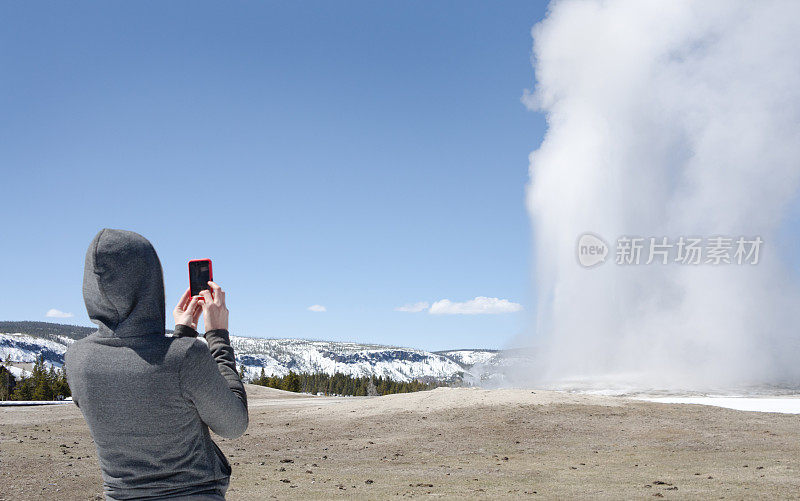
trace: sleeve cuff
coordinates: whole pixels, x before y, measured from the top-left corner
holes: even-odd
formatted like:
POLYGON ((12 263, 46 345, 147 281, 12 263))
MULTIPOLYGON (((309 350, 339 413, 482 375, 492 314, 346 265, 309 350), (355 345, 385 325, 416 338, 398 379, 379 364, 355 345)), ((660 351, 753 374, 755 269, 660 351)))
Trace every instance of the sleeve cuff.
POLYGON ((226 344, 230 343, 228 330, 224 329, 216 329, 214 330, 208 331, 203 335, 208 340, 209 338, 218 337, 222 339, 226 344))
POLYGON ((175 325, 174 333, 174 337, 197 337, 198 335, 196 330, 188 326, 181 324, 175 325))

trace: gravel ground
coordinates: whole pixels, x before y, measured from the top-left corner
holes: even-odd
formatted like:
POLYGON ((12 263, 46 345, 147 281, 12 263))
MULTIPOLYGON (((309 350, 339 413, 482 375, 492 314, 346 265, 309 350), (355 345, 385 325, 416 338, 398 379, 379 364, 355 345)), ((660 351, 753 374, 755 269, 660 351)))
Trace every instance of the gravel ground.
MULTIPOLYGON (((525 390, 438 389, 428 392, 369 398, 309 397, 248 385, 252 421, 246 434, 237 440, 216 439, 234 467, 228 500, 429 497, 449 499, 474 498, 547 498, 640 499, 658 497, 678 499, 800 499, 800 415, 747 412, 697 405, 651 403, 620 398, 525 390)), ((103 499, 95 448, 79 410, 72 405, 0 408, 0 500, 51 499, 103 499)))

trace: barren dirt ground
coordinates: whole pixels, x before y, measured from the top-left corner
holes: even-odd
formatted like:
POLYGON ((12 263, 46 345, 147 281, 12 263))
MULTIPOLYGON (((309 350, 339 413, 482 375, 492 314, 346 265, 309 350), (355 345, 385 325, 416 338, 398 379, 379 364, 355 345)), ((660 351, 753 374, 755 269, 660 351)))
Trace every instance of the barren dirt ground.
MULTIPOLYGON (((439 389, 428 392, 369 398, 309 397, 248 385, 251 421, 246 435, 236 440, 216 439, 234 467, 228 500, 429 497, 450 499, 471 498, 672 498, 711 499, 800 498, 800 415, 753 413, 703 406, 640 402, 617 398, 522 390, 439 389)), ((0 408, 0 499, 101 499, 101 482, 93 444, 79 410, 73 405, 0 408)))

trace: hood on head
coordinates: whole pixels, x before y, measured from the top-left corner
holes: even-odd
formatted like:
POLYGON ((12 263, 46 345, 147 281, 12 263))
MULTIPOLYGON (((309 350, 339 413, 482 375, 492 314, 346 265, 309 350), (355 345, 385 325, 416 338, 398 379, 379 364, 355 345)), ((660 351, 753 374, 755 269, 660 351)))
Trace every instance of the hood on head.
POLYGON ((104 228, 93 239, 87 251, 84 270, 83 293, 87 311, 92 322, 98 325, 101 335, 123 337, 165 334, 165 302, 162 269, 156 251, 148 240, 134 232, 104 228))

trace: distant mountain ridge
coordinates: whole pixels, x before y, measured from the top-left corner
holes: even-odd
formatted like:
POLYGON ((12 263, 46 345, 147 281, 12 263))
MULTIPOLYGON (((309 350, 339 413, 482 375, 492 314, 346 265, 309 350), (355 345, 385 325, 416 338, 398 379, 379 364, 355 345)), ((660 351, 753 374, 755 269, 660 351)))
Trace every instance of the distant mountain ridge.
MULTIPOLYGON (((290 371, 310 373, 323 372, 331 375, 337 372, 354 376, 383 376, 399 381, 454 382, 464 380, 472 366, 489 364, 502 353, 496 350, 471 350, 467 349, 431 352, 411 348, 347 342, 321 341, 298 339, 272 339, 231 336, 231 342, 236 354, 237 362, 244 367, 247 377, 258 377, 263 367, 265 375, 284 376, 290 371)), ((0 325, 0 357, 4 361, 8 355, 14 362, 33 362, 41 353, 48 364, 59 366, 63 364, 63 354, 71 343, 94 332, 96 328, 41 322, 14 322, 2 321, 0 325)))
POLYGON ((98 329, 95 327, 87 327, 47 322, 31 321, 0 321, 0 333, 23 333, 38 337, 57 341, 60 336, 66 337, 75 340, 85 337, 98 329))

